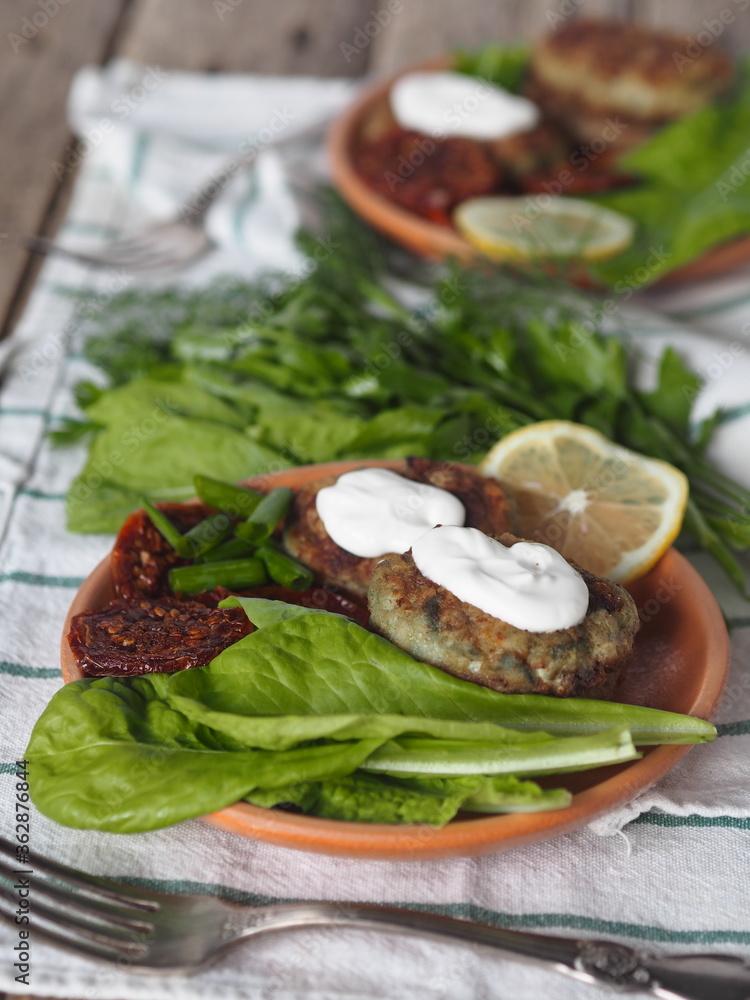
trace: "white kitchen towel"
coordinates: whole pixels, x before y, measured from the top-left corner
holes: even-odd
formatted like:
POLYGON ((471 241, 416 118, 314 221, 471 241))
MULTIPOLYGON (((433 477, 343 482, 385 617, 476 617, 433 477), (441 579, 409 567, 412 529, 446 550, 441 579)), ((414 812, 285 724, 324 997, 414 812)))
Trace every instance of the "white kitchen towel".
MULTIPOLYGON (((750 610, 706 555, 690 555, 718 598, 732 630, 732 667, 716 743, 699 747, 650 791, 589 827, 552 841, 482 858, 393 863, 326 858, 253 842, 195 821, 145 835, 115 835, 63 829, 31 809, 30 846, 33 853, 155 888, 212 893, 254 902, 300 899, 358 900, 405 905, 559 935, 609 938, 660 950, 750 952, 747 849, 750 826, 750 610)), ((87 149, 61 238, 76 246, 96 246, 145 222, 167 217, 245 141, 267 146, 253 171, 234 178, 208 218, 217 249, 179 276, 197 285, 224 271, 251 275, 268 266, 294 271, 301 262, 290 241, 300 211, 298 188, 325 171, 321 142, 271 149, 282 118, 300 128, 340 110, 354 93, 351 81, 188 75, 121 63, 80 73, 71 92, 70 116, 87 149)), ((0 832, 15 838, 16 768, 35 720, 60 684, 58 650, 62 622, 75 590, 111 546, 111 536, 68 535, 64 525, 64 492, 83 461, 83 448, 51 449, 44 431, 59 418, 75 414, 71 388, 82 377, 98 377, 81 356, 71 293, 83 293, 91 310, 104 310, 113 293, 152 280, 54 258, 47 261, 20 325, 0 354, 0 518, 5 527, 0 552, 0 832)), ((258 940, 228 955, 219 965, 190 979, 146 978, 58 953, 34 938, 32 917, 30 977, 18 982, 18 930, 0 925, 0 990, 46 996, 108 998, 363 998, 535 998, 554 992, 563 1000, 608 994, 473 948, 355 931, 312 930, 258 940)), ((703 410, 719 403, 730 410, 713 455, 724 468, 747 481, 750 467, 750 300, 747 273, 718 281, 642 295, 618 308, 614 319, 647 359, 667 341, 687 355, 704 376, 703 410)), ((69 150, 57 167, 70 170, 77 155, 69 150)))

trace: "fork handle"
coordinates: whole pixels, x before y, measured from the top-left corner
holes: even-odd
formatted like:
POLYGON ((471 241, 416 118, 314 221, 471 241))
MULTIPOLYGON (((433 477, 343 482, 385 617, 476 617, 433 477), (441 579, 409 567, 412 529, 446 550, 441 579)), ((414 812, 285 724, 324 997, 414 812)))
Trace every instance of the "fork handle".
POLYGON ((455 939, 468 943, 491 947, 517 959, 548 967, 585 982, 606 986, 623 993, 641 992, 662 998, 680 998, 684 1000, 750 1000, 750 966, 739 957, 716 955, 655 956, 645 951, 606 940, 581 940, 516 931, 430 913, 366 904, 319 902, 262 907, 249 914, 238 911, 238 921, 228 919, 225 931, 228 945, 261 932, 310 926, 355 926, 384 931, 395 931, 455 939))

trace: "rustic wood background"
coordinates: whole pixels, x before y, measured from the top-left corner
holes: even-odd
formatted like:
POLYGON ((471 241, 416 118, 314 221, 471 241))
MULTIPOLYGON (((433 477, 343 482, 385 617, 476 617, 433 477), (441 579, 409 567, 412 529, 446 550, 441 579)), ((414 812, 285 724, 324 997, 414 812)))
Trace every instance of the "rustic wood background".
POLYGON ((722 42, 734 51, 750 48, 750 7, 745 0, 391 0, 392 22, 357 53, 348 48, 376 11, 387 9, 389 0, 7 0, 0 5, 0 226, 0 337, 10 331, 30 290, 40 263, 19 245, 19 237, 29 233, 53 234, 64 213, 74 171, 60 185, 51 169, 73 140, 65 118, 65 99, 73 73, 84 63, 102 63, 117 55, 148 64, 200 71, 243 71, 357 76, 390 69, 440 53, 456 45, 478 45, 492 38, 511 39, 534 36, 550 30, 569 17, 603 15, 631 19, 692 34, 705 30, 705 21, 722 28, 722 42), (735 15, 730 25, 719 20, 722 10, 735 15))

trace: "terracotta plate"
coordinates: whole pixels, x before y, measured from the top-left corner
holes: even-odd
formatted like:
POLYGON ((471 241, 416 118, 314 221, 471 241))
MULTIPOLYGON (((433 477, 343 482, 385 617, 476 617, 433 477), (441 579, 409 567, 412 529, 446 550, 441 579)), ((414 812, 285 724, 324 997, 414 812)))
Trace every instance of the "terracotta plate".
MULTIPOLYGON (((537 814, 458 818, 439 830, 417 825, 400 826, 324 820, 240 803, 203 818, 222 829, 274 844, 331 855, 402 860, 419 860, 497 852, 548 839, 575 829, 643 791, 674 766, 691 748, 686 746, 647 747, 643 758, 633 763, 548 779, 553 785, 567 785, 574 793, 572 805, 566 809, 537 814)), ((721 612, 706 584, 683 556, 671 549, 650 573, 631 587, 643 621, 631 662, 615 696, 620 701, 711 718, 721 697, 728 668, 729 643, 721 612)), ((80 588, 69 611, 62 639, 62 673, 66 682, 82 678, 66 641, 72 615, 86 609, 101 607, 114 596, 108 558, 100 563, 80 588)), ((270 478, 274 485, 298 486, 302 483, 360 466, 383 465, 398 468, 401 463, 368 461, 308 466, 276 473, 270 478)))
MULTIPOLYGON (((336 120, 329 133, 328 148, 335 187, 353 210, 379 231, 418 255, 437 260, 453 258, 469 263, 477 259, 480 253, 454 229, 430 221, 410 212, 377 193, 364 182, 353 166, 352 151, 359 143, 363 128, 373 115, 385 106, 391 85, 399 76, 417 69, 444 69, 450 65, 447 57, 407 68, 387 80, 380 82, 362 96, 336 120)), ((716 246, 697 259, 665 275, 659 283, 693 281, 726 272, 750 260, 750 234, 716 246)))

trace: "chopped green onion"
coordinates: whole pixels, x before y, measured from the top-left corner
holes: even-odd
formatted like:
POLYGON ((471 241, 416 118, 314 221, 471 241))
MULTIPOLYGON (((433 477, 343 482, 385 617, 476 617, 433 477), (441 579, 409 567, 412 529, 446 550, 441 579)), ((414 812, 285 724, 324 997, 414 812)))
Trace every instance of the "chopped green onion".
POLYGON ((143 496, 141 502, 143 508, 156 528, 179 555, 188 558, 191 553, 190 545, 186 538, 164 514, 143 496))
POLYGON ((238 525, 234 532, 236 536, 257 545, 264 543, 271 535, 274 529, 289 508, 292 498, 292 490, 286 487, 280 487, 273 490, 263 498, 251 515, 243 524, 238 525))
POLYGON ((229 516, 225 512, 221 512, 210 515, 193 527, 184 537, 190 547, 190 551, 196 558, 203 555, 225 540, 233 532, 233 525, 229 516))
POLYGON ((199 498, 207 505, 218 508, 236 516, 247 518, 263 499, 263 494, 246 488, 197 474, 194 478, 194 487, 199 498))
POLYGON ((250 543, 242 539, 236 538, 230 538, 209 549, 196 558, 196 562, 205 563, 210 563, 242 559, 253 554, 256 548, 250 543))
POLYGON ((207 563, 173 568, 169 572, 169 581, 172 591, 187 594, 213 590, 220 586, 230 589, 242 589, 266 583, 268 579, 264 565, 258 558, 207 563))
POLYGON ((306 590, 312 585, 313 575, 310 569, 291 557, 280 551, 272 545, 268 544, 258 547, 257 554, 264 564, 269 576, 277 583, 291 590, 300 591, 306 590))

